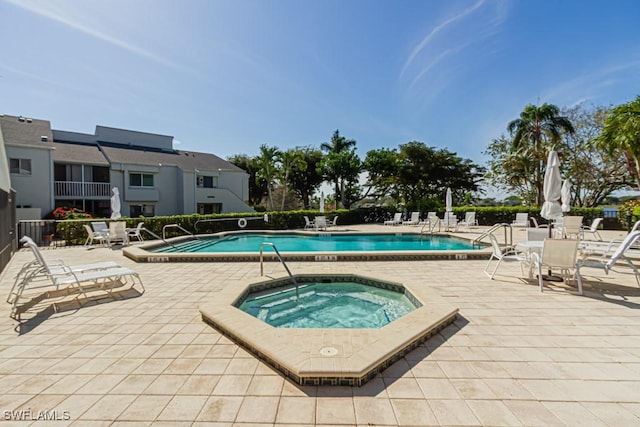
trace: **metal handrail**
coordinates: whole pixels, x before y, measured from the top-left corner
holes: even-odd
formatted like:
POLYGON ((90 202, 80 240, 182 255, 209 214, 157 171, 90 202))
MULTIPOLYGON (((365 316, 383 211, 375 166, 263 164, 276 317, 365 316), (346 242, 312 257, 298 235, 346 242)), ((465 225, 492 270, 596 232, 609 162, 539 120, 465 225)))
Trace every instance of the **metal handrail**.
POLYGON ((155 238, 159 240, 161 240, 166 244, 174 248, 175 248, 175 246, 166 240, 164 240, 166 239, 157 235, 157 234, 150 230, 144 227, 143 226, 140 230, 141 232, 144 231, 148 233, 155 238))
POLYGON ((423 225, 420 231, 420 234, 424 234, 424 228, 428 226, 428 233, 432 235, 434 231, 437 224, 438 228, 438 231, 440 231, 440 218, 438 217, 428 217, 428 219, 423 225), (431 218, 435 218, 438 220, 436 221, 431 221, 431 218))
POLYGON ((296 294, 296 299, 300 298, 299 297, 299 286, 295 278, 292 274, 286 263, 279 252, 277 248, 273 243, 267 242, 263 242, 260 246, 260 275, 263 276, 263 248, 266 246, 272 247, 275 253, 287 272, 295 286, 296 294))
POLYGON ((493 233, 500 228, 504 228, 504 238, 505 244, 511 246, 513 243, 513 230, 510 223, 495 223, 491 228, 487 230, 479 236, 475 238, 472 242, 473 248, 481 240, 493 233), (507 230, 509 230, 509 237, 507 241, 507 230))
POLYGON ((162 240, 165 240, 166 236, 164 231, 168 228, 177 228, 186 233, 197 239, 199 238, 194 234, 190 232, 178 224, 168 224, 164 226, 163 225, 162 234, 162 240))

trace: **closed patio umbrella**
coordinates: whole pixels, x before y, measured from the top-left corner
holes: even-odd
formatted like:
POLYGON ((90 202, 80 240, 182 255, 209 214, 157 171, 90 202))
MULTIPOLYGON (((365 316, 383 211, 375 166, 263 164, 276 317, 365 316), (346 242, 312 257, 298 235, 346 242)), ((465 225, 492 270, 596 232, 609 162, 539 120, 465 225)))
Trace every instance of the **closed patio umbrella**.
POLYGON ((320 213, 324 213, 325 207, 325 199, 324 192, 321 192, 320 197, 319 207, 319 211, 320 213))
POLYGON ((112 192, 114 193, 113 194, 111 198, 111 211, 112 209, 111 219, 117 219, 121 217, 121 212, 120 214, 121 207, 121 203, 120 198, 119 191, 117 187, 113 187, 112 192))
MULTIPOLYGON (((545 172, 543 188, 544 202, 541 211, 541 216, 549 221, 548 230, 549 237, 551 237, 551 221, 562 218, 562 206, 560 202, 562 194, 562 180, 560 172, 560 165, 558 156, 556 150, 550 150, 545 172)), ((551 281, 562 281, 561 277, 552 276, 550 270, 548 274, 544 279, 551 281)))
POLYGON ((448 187, 446 193, 445 204, 446 202, 446 212, 451 212, 452 210, 452 196, 450 187, 448 187))

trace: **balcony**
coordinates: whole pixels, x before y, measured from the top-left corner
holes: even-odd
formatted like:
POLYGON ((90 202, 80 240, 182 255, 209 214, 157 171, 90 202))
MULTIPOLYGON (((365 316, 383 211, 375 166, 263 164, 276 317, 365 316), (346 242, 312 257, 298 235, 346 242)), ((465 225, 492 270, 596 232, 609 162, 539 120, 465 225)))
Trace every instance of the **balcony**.
POLYGON ((98 199, 111 197, 111 192, 110 183, 94 182, 57 181, 55 181, 54 186, 55 198, 79 198, 81 199, 90 198, 98 199))

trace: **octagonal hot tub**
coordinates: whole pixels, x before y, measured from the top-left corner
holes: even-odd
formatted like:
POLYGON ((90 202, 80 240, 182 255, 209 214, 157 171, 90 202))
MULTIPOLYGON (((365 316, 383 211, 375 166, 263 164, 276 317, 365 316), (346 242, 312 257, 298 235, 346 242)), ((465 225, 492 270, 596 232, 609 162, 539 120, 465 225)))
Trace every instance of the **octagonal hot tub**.
POLYGON ((401 284, 379 279, 349 274, 333 275, 306 274, 294 276, 298 286, 294 286, 289 276, 255 283, 243 283, 240 288, 231 286, 220 292, 213 302, 200 306, 203 320, 299 385, 361 385, 417 347, 444 327, 454 321, 458 310, 443 302, 425 286, 401 284), (334 292, 343 293, 339 298, 334 292))

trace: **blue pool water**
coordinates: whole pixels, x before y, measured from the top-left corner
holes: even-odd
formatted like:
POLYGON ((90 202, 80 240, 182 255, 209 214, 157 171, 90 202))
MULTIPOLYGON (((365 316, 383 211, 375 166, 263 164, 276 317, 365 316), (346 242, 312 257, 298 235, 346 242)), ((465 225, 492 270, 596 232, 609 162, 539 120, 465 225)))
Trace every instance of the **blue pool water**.
MULTIPOLYGON (((267 242, 273 243, 280 252, 335 252, 358 251, 414 251, 437 250, 469 250, 476 249, 469 243, 444 236, 433 236, 410 234, 349 234, 313 235, 285 234, 262 234, 250 233, 230 235, 218 238, 203 238, 174 245, 176 247, 164 247, 153 250, 153 252, 178 253, 247 252, 258 252, 261 244, 267 242)), ((272 251, 268 247, 265 251, 272 251)))
POLYGON ((330 283, 312 283, 300 285, 298 298, 294 287, 277 292, 270 292, 248 297, 238 308, 274 327, 287 328, 380 328, 412 311, 416 308, 403 293, 352 282, 334 282, 330 283))

